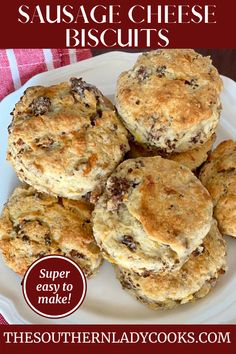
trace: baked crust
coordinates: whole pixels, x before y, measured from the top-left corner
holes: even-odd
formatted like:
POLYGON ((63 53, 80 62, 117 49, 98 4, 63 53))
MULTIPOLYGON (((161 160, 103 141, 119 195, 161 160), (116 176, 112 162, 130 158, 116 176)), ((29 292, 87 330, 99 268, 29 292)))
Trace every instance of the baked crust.
MULTIPOLYGON (((194 149, 179 153, 166 154, 162 154, 162 157, 175 161, 185 166, 194 171, 199 167, 206 161, 214 143, 216 138, 216 134, 213 134, 206 142, 199 146, 194 149)), ((146 157, 151 156, 158 156, 162 152, 155 148, 153 148, 133 142, 130 142, 130 150, 127 154, 128 158, 146 157)))
POLYGON ((120 164, 107 182, 105 192, 96 205, 93 214, 93 225, 94 235, 106 258, 110 261, 128 269, 141 273, 148 271, 156 272, 179 268, 187 259, 193 250, 197 248, 210 229, 212 217, 212 202, 209 194, 200 182, 189 169, 175 162, 159 157, 144 157, 140 158, 127 160, 120 164))
POLYGON ((200 178, 202 182, 208 190, 212 197, 214 206, 214 215, 218 222, 221 232, 228 235, 236 237, 236 142, 232 140, 227 140, 219 144, 215 150, 211 153, 207 162, 203 166, 200 172, 200 178))
POLYGON ((219 94, 222 88, 222 81, 216 69, 213 65, 209 57, 204 57, 190 49, 160 49, 144 53, 138 57, 137 61, 132 69, 121 74, 117 82, 116 103, 118 111, 126 126, 133 136, 136 142, 160 149, 165 153, 181 152, 193 149, 206 142, 215 131, 218 123, 221 109, 219 94))
POLYGON ((101 93, 98 89, 80 79, 72 78, 70 83, 66 82, 49 87, 37 86, 28 88, 21 99, 16 105, 13 114, 13 120, 9 130, 8 158, 11 162, 21 180, 28 183, 38 190, 56 196, 60 196, 72 199, 78 199, 82 196, 97 189, 100 190, 108 176, 122 159, 124 155, 129 149, 126 130, 120 121, 112 104, 101 93))
POLYGON ((145 276, 141 276, 128 270, 116 267, 117 276, 123 288, 140 301, 153 309, 170 309, 180 304, 184 304, 206 296, 211 289, 215 284, 220 274, 224 274, 226 267, 226 245, 217 227, 216 221, 213 221, 212 226, 208 234, 205 238, 201 246, 195 251, 191 255, 189 259, 180 270, 166 274, 160 274, 145 276))
POLYGON ((75 201, 62 198, 51 197, 45 194, 38 192, 30 186, 23 185, 16 188, 5 207, 0 220, 0 247, 5 261, 8 266, 16 272, 23 275, 32 262, 43 256, 51 254, 58 254, 68 256, 79 264, 88 277, 95 273, 98 269, 102 261, 102 257, 93 236, 91 222, 91 214, 93 209, 93 205, 84 200, 75 201))

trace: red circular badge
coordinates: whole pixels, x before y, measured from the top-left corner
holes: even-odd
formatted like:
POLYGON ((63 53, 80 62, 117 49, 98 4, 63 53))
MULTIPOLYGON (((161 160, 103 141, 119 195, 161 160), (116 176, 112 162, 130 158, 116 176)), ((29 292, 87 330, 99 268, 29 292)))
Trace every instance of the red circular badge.
POLYGON ((51 255, 39 259, 32 264, 25 273, 22 284, 22 288, 24 297, 29 306, 39 315, 49 318, 61 318, 69 315, 78 309, 83 302, 86 294, 87 286, 85 276, 80 267, 73 261, 67 257, 56 255, 51 255))

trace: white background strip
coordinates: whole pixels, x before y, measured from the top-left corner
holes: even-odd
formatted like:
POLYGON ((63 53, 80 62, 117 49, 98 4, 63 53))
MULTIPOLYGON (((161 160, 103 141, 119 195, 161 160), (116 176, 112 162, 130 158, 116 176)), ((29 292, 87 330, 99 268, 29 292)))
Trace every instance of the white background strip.
POLYGON ((73 64, 71 63, 76 63, 77 62, 76 51, 75 49, 69 49, 69 50, 70 63, 73 64))
POLYGON ((10 66, 13 82, 15 90, 16 90, 21 86, 21 82, 19 73, 16 58, 13 49, 10 49, 6 50, 7 55, 10 66))
POLYGON ((54 69, 53 58, 52 54, 51 49, 43 49, 44 59, 45 57, 45 63, 47 67, 47 70, 51 70, 54 69))

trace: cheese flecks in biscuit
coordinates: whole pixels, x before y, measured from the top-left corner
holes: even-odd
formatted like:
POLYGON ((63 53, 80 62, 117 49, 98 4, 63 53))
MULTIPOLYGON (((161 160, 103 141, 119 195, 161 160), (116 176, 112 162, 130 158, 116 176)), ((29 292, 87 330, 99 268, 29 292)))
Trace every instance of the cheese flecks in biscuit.
POLYGON ((65 82, 49 87, 37 86, 28 88, 21 99, 16 105, 13 114, 13 121, 9 128, 8 159, 13 165, 19 178, 41 191, 56 196, 60 196, 72 199, 78 199, 82 196, 95 190, 100 190, 109 175, 122 159, 124 155, 129 149, 126 130, 120 121, 114 108, 107 98, 103 96, 97 88, 85 82, 81 79, 72 78, 70 83, 65 82))
POLYGON ((123 288, 136 298, 139 301, 153 309, 170 309, 178 305, 199 299, 207 295, 216 282, 220 274, 224 274, 226 267, 226 262, 225 258, 226 252, 226 246, 221 234, 217 228, 217 223, 213 221, 211 229, 201 245, 197 250, 192 253, 189 259, 180 270, 166 274, 161 274, 140 276, 126 269, 116 267, 117 276, 123 288))
POLYGON ((210 229, 212 217, 212 202, 209 194, 200 182, 189 169, 175 162, 159 157, 146 157, 127 160, 120 164, 107 181, 105 192, 96 205, 93 214, 93 229, 96 240, 108 260, 121 266, 139 273, 165 271, 179 268, 186 261, 193 250, 197 248, 210 229))
POLYGON ((156 148, 153 148, 149 146, 139 144, 134 142, 130 142, 130 150, 127 154, 129 158, 144 157, 153 156, 157 156, 161 154, 162 157, 175 161, 185 166, 194 171, 206 161, 214 143, 217 134, 213 134, 206 142, 199 146, 194 149, 190 150, 180 153, 164 154, 156 148))
POLYGON ((193 149, 206 142, 215 131, 218 123, 221 109, 220 94, 222 87, 222 81, 216 69, 213 65, 209 57, 204 57, 190 49, 160 49, 140 55, 132 70, 124 72, 119 76, 116 93, 116 103, 117 109, 126 126, 133 136, 136 142, 152 147, 156 147, 164 153, 181 152, 193 149))
POLYGON ((102 257, 92 233, 91 216, 93 206, 89 203, 83 200, 74 201, 62 198, 55 198, 39 192, 32 188, 26 185, 17 187, 4 208, 3 213, 0 219, 0 249, 7 265, 16 272, 23 275, 32 262, 41 257, 51 254, 58 254, 67 256, 72 259, 81 266, 86 276, 91 276, 97 271, 102 261, 102 257))
POLYGON ((236 141, 228 140, 219 144, 215 150, 211 153, 207 162, 203 166, 200 172, 200 178, 205 187, 207 188, 212 197, 214 206, 214 215, 218 222, 219 227, 222 233, 236 237, 236 141))

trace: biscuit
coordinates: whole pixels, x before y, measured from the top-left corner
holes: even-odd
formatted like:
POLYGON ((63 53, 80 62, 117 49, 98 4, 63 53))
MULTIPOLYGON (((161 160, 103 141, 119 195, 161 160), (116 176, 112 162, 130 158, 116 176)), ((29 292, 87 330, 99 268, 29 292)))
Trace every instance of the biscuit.
POLYGON ((215 150, 210 154, 209 159, 203 166, 200 172, 200 179, 208 190, 212 197, 214 206, 214 215, 218 222, 220 231, 224 234, 236 237, 236 141, 228 140, 219 144, 215 150))
POLYGON ((179 268, 186 261, 193 250, 197 248, 210 229, 212 217, 212 202, 208 192, 188 168, 177 163, 160 157, 145 157, 127 160, 120 164, 107 181, 105 192, 96 204, 93 214, 93 224, 94 236, 106 259, 123 267, 139 273, 166 271, 179 268))
POLYGON ((101 188, 109 175, 122 159, 124 155, 129 149, 126 129, 120 121, 113 106, 101 93, 98 89, 80 79, 72 78, 69 83, 65 82, 49 87, 37 86, 28 88, 21 99, 16 105, 13 114, 13 120, 9 130, 8 159, 13 165, 20 180, 31 185, 39 191, 56 196, 60 196, 72 199, 77 199, 86 194, 101 188))
POLYGON ((141 54, 132 69, 121 74, 118 79, 116 93, 116 107, 124 123, 133 136, 134 140, 138 143, 157 148, 164 153, 183 152, 199 146, 207 141, 215 131, 219 120, 221 106, 219 94, 222 88, 222 81, 216 69, 213 65, 209 57, 204 57, 190 49, 161 49, 141 54))
MULTIPOLYGON (((206 142, 199 146, 194 149, 186 151, 181 153, 163 154, 162 157, 175 161, 185 166, 194 171, 206 161, 214 143, 215 142, 216 134, 213 134, 206 142)), ((158 156, 161 152, 156 149, 130 141, 130 150, 127 154, 128 158, 132 158, 150 156, 158 156)))
POLYGON ((16 188, 6 205, 0 219, 0 249, 6 264, 18 274, 23 275, 32 262, 43 256, 51 254, 57 254, 67 256, 75 261, 82 269, 88 278, 97 271, 102 261, 102 257, 93 236, 91 222, 91 214, 93 205, 83 200, 74 201, 62 198, 57 198, 38 192, 30 186, 23 185, 16 188))
POLYGON ((202 244, 197 250, 193 252, 188 260, 179 271, 166 274, 161 274, 146 276, 140 276, 136 273, 133 273, 129 270, 116 268, 117 276, 123 288, 136 298, 137 300, 153 309, 170 309, 178 305, 199 299, 207 295, 216 282, 220 274, 224 274, 226 267, 225 259, 226 251, 226 245, 218 229, 215 220, 208 234, 205 238, 202 244))

